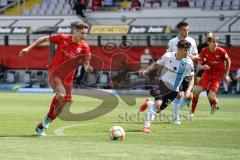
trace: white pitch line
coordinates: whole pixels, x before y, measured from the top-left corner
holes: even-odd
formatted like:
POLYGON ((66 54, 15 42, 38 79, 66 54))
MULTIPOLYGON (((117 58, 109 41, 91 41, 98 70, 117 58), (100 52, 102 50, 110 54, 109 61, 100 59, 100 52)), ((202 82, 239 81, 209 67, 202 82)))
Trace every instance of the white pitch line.
POLYGON ((85 123, 83 124, 76 124, 62 127, 58 128, 54 130, 55 135, 60 136, 64 136, 65 134, 64 135, 64 130, 67 129, 71 128, 76 127, 87 125, 98 124, 96 123, 85 123))

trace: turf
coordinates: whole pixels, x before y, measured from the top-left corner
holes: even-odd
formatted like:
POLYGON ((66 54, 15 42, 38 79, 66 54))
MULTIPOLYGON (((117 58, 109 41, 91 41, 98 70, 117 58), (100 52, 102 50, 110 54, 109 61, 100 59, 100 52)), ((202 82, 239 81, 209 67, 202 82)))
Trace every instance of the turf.
MULTIPOLYGON (((186 107, 181 113, 182 117, 182 125, 178 126, 171 123, 171 104, 151 126, 152 133, 148 134, 144 134, 138 131, 144 126, 145 113, 138 113, 138 105, 145 100, 139 97, 135 106, 129 106, 120 99, 117 108, 110 112, 97 118, 87 121, 74 122, 58 119, 50 125, 47 131, 47 137, 39 137, 35 135, 34 129, 37 123, 41 120, 48 110, 52 95, 46 94, 29 94, 7 93, 0 93, 0 159, 3 160, 33 160, 80 160, 85 160, 89 159, 100 160, 122 159, 141 160, 159 159, 170 160, 176 159, 181 160, 240 160, 240 116, 239 97, 220 97, 220 110, 213 115, 209 114, 210 109, 206 98, 202 97, 199 101, 196 115, 192 120, 186 117, 187 111, 186 107), (108 129, 115 125, 120 125, 126 130, 126 139, 123 141, 113 141, 108 138, 108 129)), ((101 100, 80 96, 74 96, 74 102, 71 107, 71 112, 76 113, 89 111, 97 107, 101 103, 101 100)), ((111 97, 107 100, 111 101, 111 97)))

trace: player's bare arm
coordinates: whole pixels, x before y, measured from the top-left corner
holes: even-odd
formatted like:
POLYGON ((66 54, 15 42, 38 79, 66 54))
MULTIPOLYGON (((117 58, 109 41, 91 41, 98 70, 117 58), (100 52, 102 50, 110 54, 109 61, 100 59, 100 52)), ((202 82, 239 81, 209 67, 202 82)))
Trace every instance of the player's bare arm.
POLYGON ((198 63, 198 68, 201 70, 206 70, 210 69, 210 66, 206 64, 204 64, 198 63))
POLYGON ((199 59, 199 55, 196 53, 194 54, 189 54, 189 57, 193 60, 198 60, 199 59))
POLYGON ((154 63, 152 64, 145 69, 146 70, 141 70, 141 71, 140 75, 145 76, 153 71, 156 71, 161 73, 161 71, 163 67, 163 66, 160 65, 156 63, 154 63))
POLYGON ((189 76, 189 83, 188 88, 185 93, 185 97, 188 98, 191 96, 191 91, 194 85, 194 76, 189 76))
POLYGON ((43 36, 45 37, 41 37, 39 38, 30 45, 28 47, 24 48, 19 52, 19 56, 24 56, 24 54, 28 53, 31 49, 35 47, 40 45, 41 44, 45 42, 48 42, 49 40, 49 36, 43 36))
POLYGON ((230 83, 231 81, 230 76, 229 78, 229 73, 231 64, 231 60, 230 57, 227 57, 226 60, 226 65, 225 74, 224 78, 227 83, 230 83))
POLYGON ((147 73, 154 67, 155 63, 154 63, 150 65, 144 70, 145 69, 140 69, 139 72, 139 76, 141 77, 146 75, 146 73, 147 73))

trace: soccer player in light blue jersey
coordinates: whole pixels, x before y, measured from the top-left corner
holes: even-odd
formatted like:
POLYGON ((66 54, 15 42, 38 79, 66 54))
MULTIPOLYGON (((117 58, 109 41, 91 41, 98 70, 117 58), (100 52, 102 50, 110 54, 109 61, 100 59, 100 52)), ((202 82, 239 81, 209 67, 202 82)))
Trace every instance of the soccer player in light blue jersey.
POLYGON ((177 44, 177 52, 166 52, 162 57, 162 58, 155 63, 151 65, 146 69, 140 73, 144 76, 148 76, 149 73, 152 68, 158 68, 160 75, 158 78, 156 85, 153 85, 153 89, 150 90, 150 94, 155 98, 155 102, 151 104, 151 100, 147 99, 141 107, 139 111, 144 111, 148 107, 149 109, 147 114, 146 121, 144 127, 142 131, 146 133, 150 133, 150 125, 152 121, 156 115, 167 107, 176 97, 179 91, 180 86, 185 76, 188 75, 189 77, 189 82, 188 87, 185 93, 185 97, 188 98, 191 96, 191 91, 194 84, 194 77, 193 62, 189 56, 187 56, 189 50, 192 44, 186 40, 180 40, 177 44))

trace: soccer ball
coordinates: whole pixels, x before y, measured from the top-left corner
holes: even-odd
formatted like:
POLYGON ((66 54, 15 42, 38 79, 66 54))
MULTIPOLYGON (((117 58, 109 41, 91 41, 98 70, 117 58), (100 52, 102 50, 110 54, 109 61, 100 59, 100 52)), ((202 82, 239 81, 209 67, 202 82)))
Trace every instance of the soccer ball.
POLYGON ((109 136, 111 140, 120 140, 120 141, 124 140, 125 136, 125 132, 123 128, 120 126, 113 126, 109 131, 109 136))

